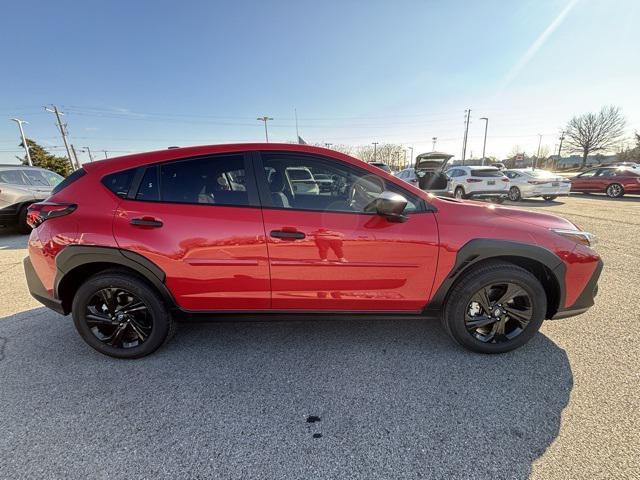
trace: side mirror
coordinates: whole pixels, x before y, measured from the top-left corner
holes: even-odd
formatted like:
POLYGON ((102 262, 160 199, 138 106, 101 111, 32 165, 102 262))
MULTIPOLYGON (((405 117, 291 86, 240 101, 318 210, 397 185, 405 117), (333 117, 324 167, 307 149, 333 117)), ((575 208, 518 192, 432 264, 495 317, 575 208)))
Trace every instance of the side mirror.
POLYGON ((406 198, 400 194, 389 191, 384 191, 374 200, 375 204, 375 209, 377 214, 386 218, 390 222, 400 223, 405 222, 408 220, 407 216, 403 214, 408 202, 406 198))

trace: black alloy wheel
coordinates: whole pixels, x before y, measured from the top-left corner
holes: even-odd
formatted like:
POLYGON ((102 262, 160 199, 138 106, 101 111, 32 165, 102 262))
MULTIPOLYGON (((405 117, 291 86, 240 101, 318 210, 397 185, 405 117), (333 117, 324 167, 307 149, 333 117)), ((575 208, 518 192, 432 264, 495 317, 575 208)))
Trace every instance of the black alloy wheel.
POLYGON ((514 186, 512 187, 511 187, 508 193, 508 197, 510 201, 514 201, 515 202, 521 200, 521 193, 519 188, 515 186, 514 186))
POLYGON ((149 337, 153 328, 153 323, 149 309, 143 301, 135 295, 125 289, 116 287, 107 287, 96 292, 89 300, 84 317, 86 322, 94 336, 101 342, 110 346, 123 349, 136 347, 142 345, 149 337))
POLYGON ((520 266, 499 260, 490 260, 473 267, 467 272, 463 272, 448 294, 441 320, 443 326, 452 338, 462 346, 475 352, 484 353, 503 353, 516 349, 528 342, 538 331, 547 313, 547 293, 536 276, 520 266))
POLYGON ((101 353, 118 358, 138 358, 152 353, 174 334, 175 324, 167 307, 156 289, 149 283, 135 273, 122 270, 107 270, 93 275, 79 287, 73 298, 72 313, 75 327, 87 344, 101 353))
POLYGON ((472 297, 467 308, 465 319, 465 326, 471 336, 484 343, 501 343, 513 339, 522 333, 527 327, 532 317, 532 302, 528 293, 521 287, 514 283, 506 282, 487 285, 476 292, 472 297))

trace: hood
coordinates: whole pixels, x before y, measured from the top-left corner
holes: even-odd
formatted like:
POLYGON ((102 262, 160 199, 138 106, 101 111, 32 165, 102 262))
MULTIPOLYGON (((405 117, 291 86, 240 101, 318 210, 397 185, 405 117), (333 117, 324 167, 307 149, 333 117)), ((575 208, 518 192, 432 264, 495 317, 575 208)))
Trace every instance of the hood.
POLYGON ((506 207, 495 207, 493 209, 497 215, 509 218, 511 220, 525 223, 548 229, 553 228, 573 229, 577 228, 573 223, 561 217, 552 214, 533 212, 516 208, 506 207))

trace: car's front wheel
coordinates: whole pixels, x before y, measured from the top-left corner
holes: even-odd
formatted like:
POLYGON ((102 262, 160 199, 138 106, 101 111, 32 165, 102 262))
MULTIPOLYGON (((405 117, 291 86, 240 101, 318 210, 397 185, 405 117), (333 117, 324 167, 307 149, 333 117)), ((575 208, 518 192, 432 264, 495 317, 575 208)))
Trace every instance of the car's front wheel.
POLYGON ((465 197, 465 192, 463 187, 456 187, 456 189, 454 191, 454 197, 458 199, 464 199, 465 197))
POLYGON ((521 199, 521 192, 519 188, 515 186, 511 187, 508 193, 509 200, 514 202, 522 200, 521 199))
POLYGON ((496 261, 482 265, 463 275, 450 292, 443 312, 442 321, 446 331, 461 345, 470 350, 481 353, 501 353, 513 350, 523 345, 531 339, 540 328, 546 313, 547 301, 544 289, 536 277, 526 270, 511 263, 496 261))
POLYGON ((144 281, 133 274, 117 270, 103 271, 91 277, 79 288, 74 297, 72 311, 75 327, 86 343, 99 352, 116 358, 138 358, 150 354, 160 347, 173 333, 175 325, 168 310, 155 290, 144 281))

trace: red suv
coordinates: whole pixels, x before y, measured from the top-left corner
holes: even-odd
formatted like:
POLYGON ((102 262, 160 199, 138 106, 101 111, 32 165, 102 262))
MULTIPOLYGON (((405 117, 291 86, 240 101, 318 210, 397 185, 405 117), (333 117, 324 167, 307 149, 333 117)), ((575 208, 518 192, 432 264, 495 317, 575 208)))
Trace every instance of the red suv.
POLYGON ((105 354, 125 358, 141 357, 154 351, 172 335, 175 320, 205 318, 311 317, 332 315, 423 316, 440 315, 445 329, 461 345, 477 352, 494 353, 509 351, 524 344, 536 333, 543 321, 581 314, 593 304, 602 262, 591 246, 593 237, 568 221, 555 216, 429 195, 376 167, 331 150, 307 146, 278 144, 240 144, 170 149, 87 164, 60 183, 45 202, 31 205, 27 218, 32 228, 25 268, 30 291, 43 304, 62 314, 72 313, 77 331, 90 346, 105 354), (318 188, 314 175, 323 179, 324 188, 318 188))

